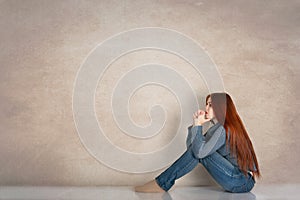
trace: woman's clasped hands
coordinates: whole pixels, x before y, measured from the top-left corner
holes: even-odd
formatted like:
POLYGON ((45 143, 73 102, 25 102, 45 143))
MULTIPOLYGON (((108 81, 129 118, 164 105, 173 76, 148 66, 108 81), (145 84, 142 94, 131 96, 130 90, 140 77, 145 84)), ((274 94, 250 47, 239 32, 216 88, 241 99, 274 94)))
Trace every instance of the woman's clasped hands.
POLYGON ((201 126, 205 123, 210 121, 212 119, 207 118, 206 115, 208 113, 202 110, 199 110, 197 111, 193 114, 193 126, 201 126))

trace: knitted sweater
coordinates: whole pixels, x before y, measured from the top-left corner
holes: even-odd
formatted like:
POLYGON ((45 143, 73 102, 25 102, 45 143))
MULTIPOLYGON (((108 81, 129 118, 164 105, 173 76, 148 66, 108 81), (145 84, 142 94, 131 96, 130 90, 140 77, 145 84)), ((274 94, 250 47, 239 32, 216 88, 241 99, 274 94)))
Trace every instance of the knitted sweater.
POLYGON ((220 154, 236 167, 238 166, 236 158, 232 157, 230 153, 229 144, 227 147, 226 142, 226 132, 224 127, 218 122, 212 122, 216 124, 212 125, 203 136, 202 131, 202 126, 194 126, 192 125, 188 127, 188 135, 186 140, 186 144, 187 148, 192 148, 193 153, 195 157, 199 158, 204 158, 214 153, 214 152, 218 152, 220 154))

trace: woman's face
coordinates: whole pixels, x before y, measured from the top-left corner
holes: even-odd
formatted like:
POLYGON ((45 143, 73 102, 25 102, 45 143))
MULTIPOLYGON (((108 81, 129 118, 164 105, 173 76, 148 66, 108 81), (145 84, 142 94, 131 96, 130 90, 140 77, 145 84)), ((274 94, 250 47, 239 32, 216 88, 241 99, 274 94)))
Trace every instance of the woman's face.
POLYGON ((206 105, 206 112, 205 116, 207 119, 211 119, 215 117, 213 109, 211 105, 211 98, 210 96, 207 100, 206 105))

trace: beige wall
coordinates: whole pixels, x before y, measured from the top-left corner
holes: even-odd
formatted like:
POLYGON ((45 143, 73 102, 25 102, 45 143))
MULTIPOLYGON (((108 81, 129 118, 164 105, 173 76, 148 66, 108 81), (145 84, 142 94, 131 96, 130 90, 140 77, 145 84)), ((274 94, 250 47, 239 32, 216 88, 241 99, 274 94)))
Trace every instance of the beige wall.
MULTIPOLYGON (((259 183, 300 183, 299 171, 296 167, 300 165, 299 132, 299 71, 300 1, 219 1, 215 0, 203 1, 190 0, 182 1, 70 1, 30 1, 0 0, 0 6, 0 111, 0 185, 133 185, 142 183, 158 175, 160 171, 142 174, 132 174, 118 171, 106 166, 93 157, 82 144, 76 130, 72 112, 72 95, 76 74, 87 55, 96 45, 115 34, 135 28, 144 27, 161 27, 178 31, 192 38, 204 47, 216 64, 223 79, 225 90, 231 94, 255 146, 263 177, 259 183)), ((178 57, 168 53, 150 50, 144 50, 127 55, 111 65, 97 87, 95 108, 98 120, 102 122, 107 137, 116 145, 129 151, 139 152, 152 151, 168 143, 172 137, 180 116, 180 108, 173 94, 161 87, 149 85, 136 92, 129 103, 129 110, 135 123, 145 127, 151 120, 147 112, 153 103, 163 104, 168 115, 164 129, 155 137, 148 140, 138 140, 125 136, 115 123, 109 107, 110 99, 114 85, 123 74, 135 66, 149 62, 162 63, 171 66, 187 79, 197 94, 198 99, 203 101, 207 92, 203 79, 193 71, 194 69, 178 57)), ((205 171, 200 165, 191 173, 178 181, 178 185, 214 184, 205 171)))

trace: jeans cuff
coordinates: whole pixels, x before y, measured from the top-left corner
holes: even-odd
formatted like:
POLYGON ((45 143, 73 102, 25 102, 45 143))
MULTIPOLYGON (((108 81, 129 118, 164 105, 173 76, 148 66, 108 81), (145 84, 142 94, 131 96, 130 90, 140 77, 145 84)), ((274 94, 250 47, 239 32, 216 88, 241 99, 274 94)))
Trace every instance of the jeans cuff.
POLYGON ((167 192, 169 189, 165 188, 161 183, 160 184, 159 177, 156 177, 155 180, 158 186, 163 189, 163 190, 167 192))

